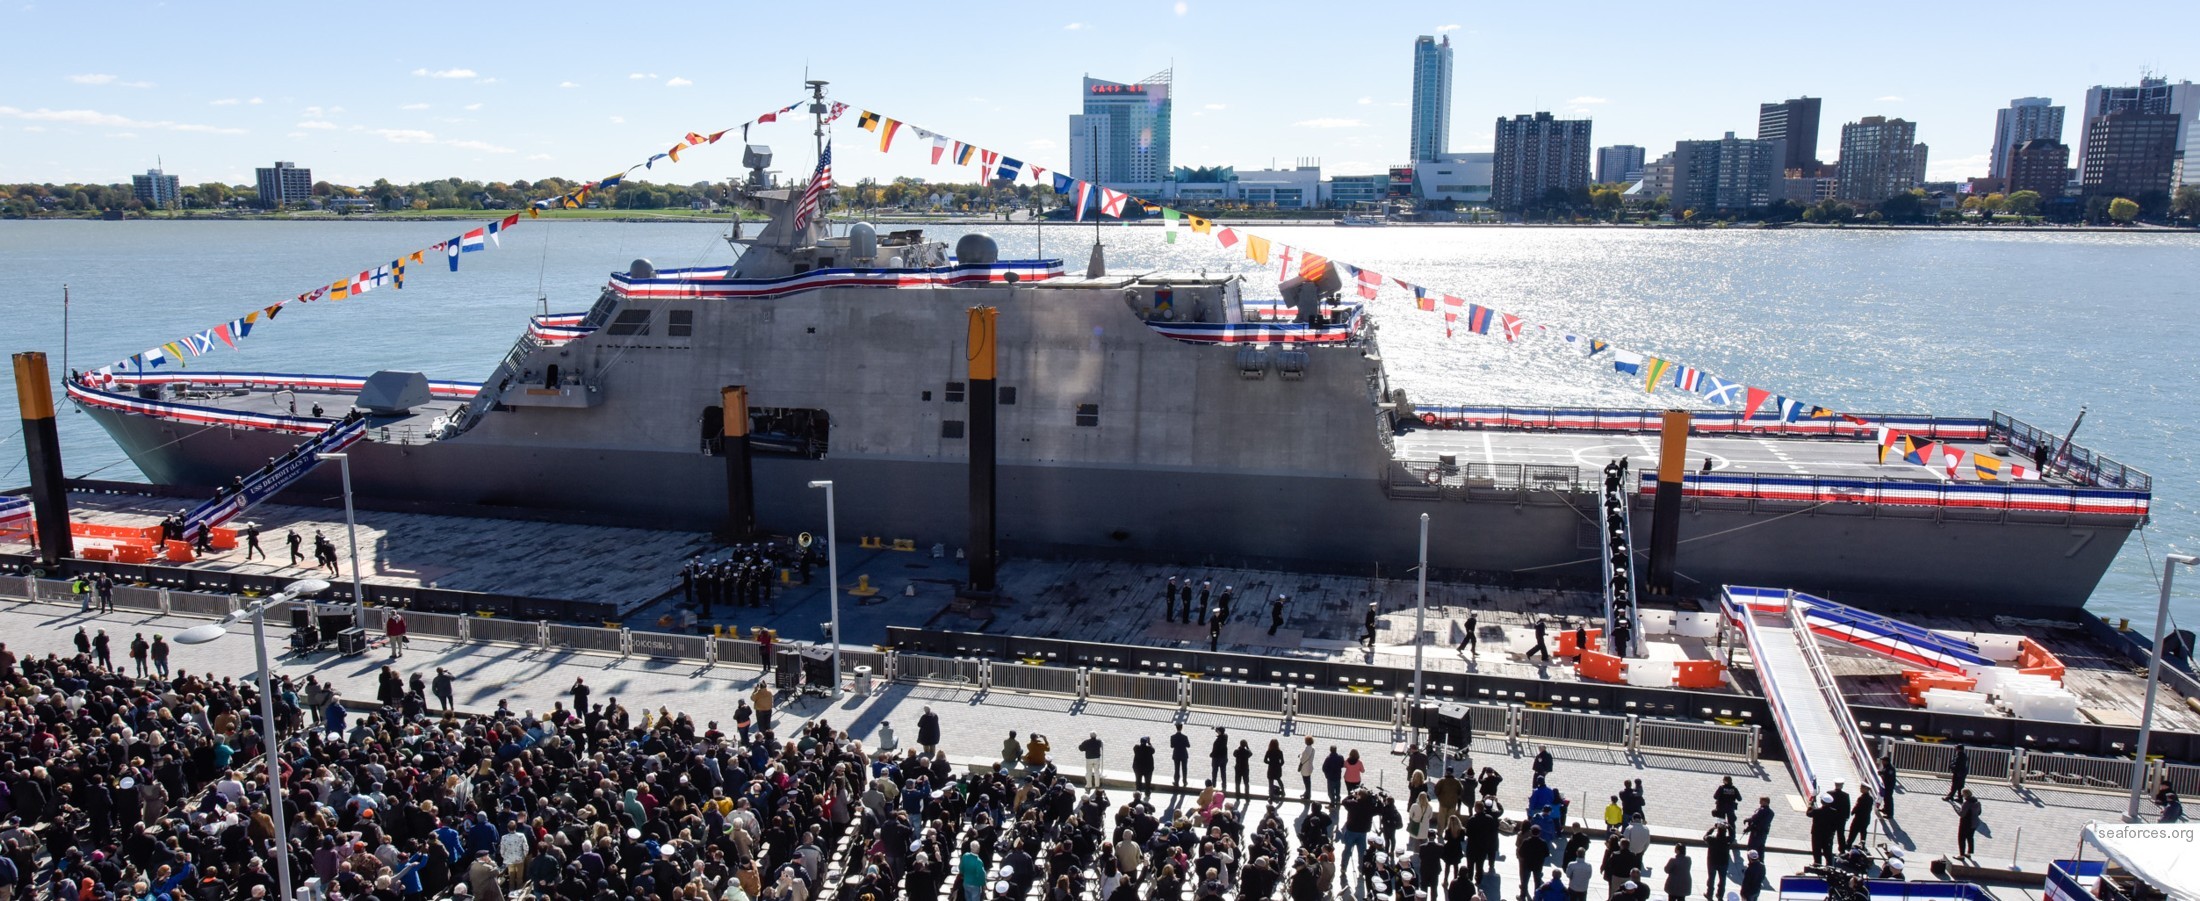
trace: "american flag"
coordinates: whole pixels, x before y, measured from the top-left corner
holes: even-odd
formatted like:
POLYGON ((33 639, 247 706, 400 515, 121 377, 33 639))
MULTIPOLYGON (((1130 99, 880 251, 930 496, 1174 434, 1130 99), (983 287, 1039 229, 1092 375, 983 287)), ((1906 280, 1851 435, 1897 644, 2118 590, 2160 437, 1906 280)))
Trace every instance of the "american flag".
POLYGON ((824 194, 831 186, 831 145, 828 143, 820 154, 816 170, 799 202, 793 227, 798 231, 806 228, 817 211, 824 194))

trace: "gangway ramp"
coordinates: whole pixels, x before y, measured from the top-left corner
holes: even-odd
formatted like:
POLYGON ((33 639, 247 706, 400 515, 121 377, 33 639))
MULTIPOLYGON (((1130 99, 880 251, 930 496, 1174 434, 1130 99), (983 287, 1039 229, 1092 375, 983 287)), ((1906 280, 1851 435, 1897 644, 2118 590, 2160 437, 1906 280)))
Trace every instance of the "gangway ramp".
POLYGON ((1739 629, 1785 745, 1790 771, 1806 798, 1831 789, 1837 781, 1851 787, 1869 787, 1877 797, 1880 789, 1869 751, 1819 650, 1803 605, 1794 592, 1728 585, 1724 599, 1727 614, 1739 629))
POLYGON ((220 490, 215 496, 190 510, 183 518, 184 537, 188 540, 196 538, 200 531, 222 525, 298 482, 322 462, 318 454, 340 452, 363 438, 367 429, 367 419, 354 414, 321 431, 262 468, 239 478, 237 486, 220 490))
POLYGON ((1961 675, 1970 667, 1994 666, 1993 660, 1982 655, 1978 646, 1966 640, 1797 591, 1794 597, 1813 633, 1909 665, 1961 675))

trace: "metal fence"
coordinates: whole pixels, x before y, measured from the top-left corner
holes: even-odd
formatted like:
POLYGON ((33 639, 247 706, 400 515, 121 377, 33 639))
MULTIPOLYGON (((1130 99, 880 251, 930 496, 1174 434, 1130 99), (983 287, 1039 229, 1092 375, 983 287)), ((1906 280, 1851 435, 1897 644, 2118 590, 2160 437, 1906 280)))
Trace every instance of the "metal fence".
POLYGON ((1544 738, 1576 743, 1621 746, 1627 744, 1627 721, 1625 717, 1551 710, 1527 709, 1521 712, 1521 735, 1529 737, 1544 738))
MULTIPOLYGON (((1894 739, 1886 739, 1884 747, 1891 749, 1895 768, 1902 773, 1918 773, 1947 776, 1954 754, 1954 745, 1894 739)), ((1969 747, 1965 749, 1969 762, 1969 778, 2009 780, 2016 752, 2005 749, 1969 747)))
POLYGON ((629 650, 633 655, 651 658, 685 660, 703 662, 709 659, 709 635, 635 631, 628 633, 629 650))
MULTIPOLYGON (((451 614, 443 614, 407 611, 404 615, 407 636, 424 636, 451 639, 462 639, 468 637, 469 618, 451 614)), ((386 629, 386 613, 382 618, 386 629)))
POLYGON ((1022 691, 1033 691, 1073 695, 1077 692, 1078 672, 1071 668, 1004 663, 994 663, 991 667, 991 684, 993 688, 1022 691))
POLYGON ((2174 790, 2181 796, 2200 796, 2200 766, 2183 764, 2168 764, 2163 767, 2164 778, 2169 780, 2174 790))
POLYGON ((760 646, 755 640, 722 637, 718 639, 717 661, 760 667, 762 659, 760 646))
POLYGON ((542 631, 541 623, 493 618, 476 618, 469 623, 470 636, 475 640, 517 644, 529 646, 540 646, 542 631))
POLYGON ((169 594, 170 609, 174 612, 194 615, 218 617, 225 616, 236 609, 236 599, 231 596, 175 591, 169 594))
POLYGON ((1505 706, 1482 704, 1464 704, 1468 711, 1470 727, 1474 734, 1484 736, 1509 735, 1512 724, 1512 709, 1505 706))
POLYGON ((1734 727, 1649 720, 1641 720, 1637 722, 1635 743, 1638 750, 1654 750, 1676 751, 1694 755, 1712 755, 1754 761, 1758 754, 1758 731, 1752 727, 1734 727))
POLYGON ((1157 703, 1174 704, 1178 701, 1178 680, 1174 678, 1102 671, 1092 671, 1088 678, 1088 690, 1091 696, 1157 703))
POLYGON ((619 630, 604 628, 551 624, 549 630, 552 648, 616 654, 624 654, 624 648, 619 630))
POLYGON ((916 654, 897 654, 897 679, 908 681, 949 683, 974 687, 978 681, 980 661, 969 658, 953 658, 916 654))
POLYGON ((1273 686, 1208 681, 1203 679, 1188 680, 1192 707, 1221 707, 1282 715, 1284 711, 1284 689, 1273 686))
POLYGON ((1297 693, 1299 714, 1306 716, 1357 721, 1391 722, 1396 714, 1396 701, 1392 696, 1308 689, 1300 689, 1297 693))
MULTIPOLYGON (((2110 758, 2090 757, 2049 752, 2027 752, 2022 756, 2023 780, 2029 786, 2053 786, 2077 788, 2097 788, 2129 791, 2134 762, 2110 758)), ((1975 774, 1977 752, 1973 751, 1975 774)))
POLYGON ((2096 485, 2151 490, 2151 476, 2076 444, 2065 445, 2062 437, 2039 429, 1997 411, 1992 414, 1990 435, 2001 439, 2019 456, 2030 457, 2036 448, 2045 447, 2051 451, 2050 461, 2052 465, 2067 467, 2071 474, 2096 485))

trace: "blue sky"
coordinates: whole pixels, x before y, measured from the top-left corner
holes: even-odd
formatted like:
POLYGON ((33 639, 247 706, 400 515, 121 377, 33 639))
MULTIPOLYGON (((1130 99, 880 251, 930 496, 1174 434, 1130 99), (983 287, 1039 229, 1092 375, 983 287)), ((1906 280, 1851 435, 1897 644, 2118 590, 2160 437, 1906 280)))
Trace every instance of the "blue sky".
MULTIPOLYGON (((0 28, 14 37, 0 63, 0 181, 121 182, 160 159, 186 182, 250 182, 253 167, 293 159, 327 181, 600 177, 665 149, 687 132, 720 129, 797 98, 805 74, 831 80, 836 98, 1050 167, 1066 165, 1066 116, 1077 111, 1081 74, 1130 82, 1173 65, 1176 77, 1175 164, 1260 166, 1314 156, 1330 174, 1369 174, 1404 157, 1412 43, 1417 34, 1448 34, 1456 50, 1451 149, 1487 150, 1495 117, 1539 110, 1593 118, 1596 143, 1645 145, 1654 157, 1682 139, 1754 134, 1756 103, 1807 94, 1825 98, 1820 157, 1832 160, 1840 123, 1876 113, 1918 121, 1934 179, 1984 174, 1994 111, 2016 96, 2048 96, 2073 111, 2064 140, 2076 139, 2076 110, 2088 85, 2135 83, 2143 67, 2177 79, 2200 79, 2200 47, 2163 30, 2077 44, 2074 6, 2018 2, 1855 2, 1781 12, 1744 2, 1513 4, 1147 0, 1072 4, 967 0, 945 4, 563 3, 171 3, 0 0, 0 28)), ((882 157, 849 116, 839 124, 838 176, 936 175, 913 140, 882 157)), ((650 178, 684 183, 735 174, 739 156, 721 145, 650 178)), ((799 175, 811 165, 806 129, 783 125, 753 133, 780 151, 777 167, 799 175)), ((2119 22, 2184 21, 2181 3, 2121 3, 2119 22)))

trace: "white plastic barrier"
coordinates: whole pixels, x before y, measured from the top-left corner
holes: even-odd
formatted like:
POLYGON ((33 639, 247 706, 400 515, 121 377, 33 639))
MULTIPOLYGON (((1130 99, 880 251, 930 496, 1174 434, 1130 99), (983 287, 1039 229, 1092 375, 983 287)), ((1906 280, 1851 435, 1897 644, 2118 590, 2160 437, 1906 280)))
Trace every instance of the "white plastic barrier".
POLYGON ((1627 665, 1626 674, 1627 684, 1640 687, 1671 687, 1675 678, 1675 667, 1672 662, 1659 660, 1630 660, 1627 665))
POLYGON ((1923 698, 1927 709, 1938 712, 1959 713, 1977 715, 1993 715, 1993 711, 1986 695, 1976 692, 1936 688, 1927 690, 1923 698))
POLYGON ((1970 641, 1978 646, 1980 655, 1997 662, 2007 663, 2016 661, 2020 657, 2019 636, 1993 633, 1952 633, 1959 637, 1970 641))
POLYGON ((1675 630, 1682 636, 1696 638, 1713 638, 1718 634, 1721 624, 1721 617, 1713 613, 1691 612, 1678 612, 1673 614, 1675 630))
POLYGON ((1664 635, 1671 634, 1674 630, 1675 611, 1657 610, 1648 610, 1640 612, 1640 620, 1644 635, 1664 635))
POLYGON ((2016 717, 2028 720, 2073 723, 2084 722, 2078 710, 2078 699, 2074 694, 2063 690, 2049 691, 2024 691, 2005 695, 2004 700, 2016 717))

